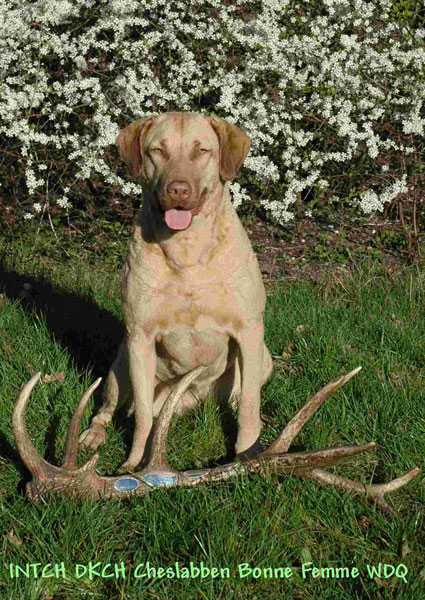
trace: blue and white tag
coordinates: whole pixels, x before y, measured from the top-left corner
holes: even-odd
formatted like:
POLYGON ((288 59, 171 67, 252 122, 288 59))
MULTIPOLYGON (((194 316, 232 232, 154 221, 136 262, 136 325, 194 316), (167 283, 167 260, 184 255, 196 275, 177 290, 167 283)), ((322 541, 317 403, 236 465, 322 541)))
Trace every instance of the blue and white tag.
POLYGON ((146 473, 141 476, 142 480, 150 486, 153 487, 171 487, 176 485, 177 481, 177 474, 165 472, 154 472, 152 473, 146 473))
POLYGON ((127 492, 131 492, 135 490, 140 486, 141 482, 137 479, 133 477, 127 476, 123 476, 115 481, 114 486, 115 490, 123 493, 127 492))

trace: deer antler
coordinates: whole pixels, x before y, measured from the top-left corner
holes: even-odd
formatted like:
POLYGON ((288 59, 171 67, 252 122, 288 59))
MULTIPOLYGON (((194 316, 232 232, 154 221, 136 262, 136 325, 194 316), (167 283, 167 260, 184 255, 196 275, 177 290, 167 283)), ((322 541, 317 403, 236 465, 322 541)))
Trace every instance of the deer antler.
POLYGON ((331 394, 340 388, 359 372, 360 367, 328 384, 312 397, 287 425, 272 445, 252 458, 211 468, 178 472, 169 467, 166 456, 166 441, 172 417, 179 400, 192 382, 206 368, 201 366, 185 375, 173 389, 162 408, 153 430, 151 455, 145 468, 131 475, 113 476, 101 476, 96 472, 97 454, 81 467, 76 466, 80 422, 87 402, 100 383, 101 377, 85 392, 72 418, 67 438, 64 463, 62 467, 51 465, 38 454, 27 432, 24 419, 26 406, 32 390, 40 379, 41 373, 37 373, 22 388, 15 406, 13 417, 13 429, 18 449, 23 461, 33 476, 33 480, 27 484, 27 493, 31 500, 41 499, 48 492, 62 493, 77 498, 124 497, 131 495, 143 495, 158 487, 193 486, 214 481, 221 481, 242 473, 253 472, 262 472, 268 469, 314 480, 323 485, 329 485, 364 496, 375 502, 384 510, 391 510, 385 500, 385 494, 400 488, 417 476, 421 469, 416 468, 386 484, 367 485, 329 473, 321 467, 336 465, 347 458, 375 449, 376 443, 318 450, 309 452, 288 452, 289 447, 300 430, 331 394))

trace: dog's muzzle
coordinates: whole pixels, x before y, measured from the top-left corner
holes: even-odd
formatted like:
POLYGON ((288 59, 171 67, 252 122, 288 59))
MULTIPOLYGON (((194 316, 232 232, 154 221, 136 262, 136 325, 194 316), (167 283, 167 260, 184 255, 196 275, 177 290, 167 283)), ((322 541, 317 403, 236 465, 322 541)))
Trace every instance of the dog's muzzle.
POLYGON ((179 180, 169 182, 165 187, 165 202, 159 202, 164 212, 164 220, 168 227, 173 230, 183 230, 188 228, 192 221, 193 216, 199 213, 201 206, 201 201, 194 205, 192 188, 188 181, 179 180))

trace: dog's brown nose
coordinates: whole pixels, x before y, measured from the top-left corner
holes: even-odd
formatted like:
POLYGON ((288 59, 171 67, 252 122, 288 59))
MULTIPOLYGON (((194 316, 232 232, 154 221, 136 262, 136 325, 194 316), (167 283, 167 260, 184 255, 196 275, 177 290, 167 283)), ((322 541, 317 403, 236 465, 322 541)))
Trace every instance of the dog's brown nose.
POLYGON ((170 197, 175 203, 179 203, 184 202, 190 199, 191 195, 191 187, 189 183, 185 181, 171 181, 167 186, 167 192, 170 197))

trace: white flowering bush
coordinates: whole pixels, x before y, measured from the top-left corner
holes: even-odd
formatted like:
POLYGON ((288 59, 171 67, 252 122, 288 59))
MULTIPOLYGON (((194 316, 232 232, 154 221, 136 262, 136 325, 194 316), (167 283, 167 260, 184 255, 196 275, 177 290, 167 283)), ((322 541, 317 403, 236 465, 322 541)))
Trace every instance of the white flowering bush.
POLYGON ((360 207, 363 212, 382 211, 384 205, 423 186, 421 159, 424 136, 425 63, 424 30, 403 25, 396 17, 392 0, 318 0, 297 2, 290 0, 198 0, 170 2, 166 0, 44 0, 32 1, 0 0, 0 121, 1 153, 0 201, 3 218, 16 209, 25 218, 83 208, 89 195, 101 202, 118 195, 141 197, 141 183, 130 181, 113 148, 118 129, 136 118, 169 110, 193 110, 222 117, 243 127, 253 139, 241 178, 230 186, 235 206, 246 204, 253 194, 277 223, 293 219, 295 198, 307 189, 312 197, 360 207))

